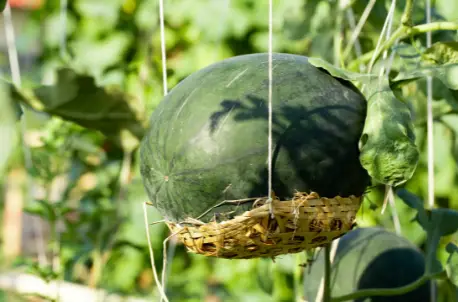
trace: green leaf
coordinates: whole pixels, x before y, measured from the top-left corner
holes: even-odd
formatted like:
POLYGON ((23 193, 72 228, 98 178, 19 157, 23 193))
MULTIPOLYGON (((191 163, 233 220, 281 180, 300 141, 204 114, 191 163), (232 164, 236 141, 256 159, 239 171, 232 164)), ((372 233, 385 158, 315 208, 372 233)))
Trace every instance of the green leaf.
POLYGON ((374 79, 367 83, 363 92, 368 102, 367 114, 362 136, 360 140, 360 160, 363 167, 368 171, 369 175, 379 182, 391 186, 397 186, 402 184, 411 178, 416 168, 419 158, 419 152, 415 142, 414 130, 410 110, 407 104, 397 99, 390 87, 387 79, 374 79))
POLYGON ((458 286, 458 246, 452 243, 448 243, 447 247, 446 245, 446 250, 449 255, 447 262, 446 269, 449 280, 456 286, 458 286))
POLYGON ((396 186, 404 183, 411 178, 416 168, 419 158, 419 152, 415 144, 414 130, 410 110, 407 104, 397 99, 390 87, 388 80, 369 74, 362 74, 341 69, 319 58, 309 58, 309 62, 316 67, 324 69, 334 77, 353 82, 359 82, 365 85, 362 92, 368 101, 367 117, 360 143, 360 161, 371 177, 381 183, 392 186, 396 186))
POLYGON ((450 209, 443 208, 428 210, 423 207, 423 202, 420 198, 404 189, 400 189, 397 193, 400 198, 410 207, 417 210, 417 214, 415 219, 421 226, 427 234, 427 247, 426 252, 428 273, 432 273, 440 271, 442 266, 438 260, 436 255, 440 242, 441 237, 455 234, 458 230, 458 211, 450 209))
POLYGON ((101 87, 97 86, 93 77, 76 73, 76 72, 68 68, 62 68, 57 71, 57 81, 55 85, 49 86, 40 86, 32 90, 21 90, 13 87, 13 96, 15 100, 26 104, 39 111, 45 112, 59 117, 67 121, 71 121, 84 127, 100 131, 119 145, 128 149, 134 149, 143 136, 145 130, 138 106, 138 101, 134 98, 123 93, 118 89, 114 87, 101 87), (125 136, 129 140, 122 140, 125 136))
POLYGON ((339 78, 349 81, 358 81, 362 83, 368 83, 372 79, 378 78, 376 75, 358 73, 339 68, 328 62, 320 58, 313 57, 308 59, 309 63, 318 68, 325 69, 331 76, 339 78))
POLYGON ((398 196, 410 207, 417 210, 418 213, 416 219, 418 222, 426 232, 435 232, 439 237, 451 235, 458 231, 458 211, 451 209, 441 208, 429 210, 425 209, 423 205, 423 202, 420 198, 404 189, 401 189, 397 191, 398 196))

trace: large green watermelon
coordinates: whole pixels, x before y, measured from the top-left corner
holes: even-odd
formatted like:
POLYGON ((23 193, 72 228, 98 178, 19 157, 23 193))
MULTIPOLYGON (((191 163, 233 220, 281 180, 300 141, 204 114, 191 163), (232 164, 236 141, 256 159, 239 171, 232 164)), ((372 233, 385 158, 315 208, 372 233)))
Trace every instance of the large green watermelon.
MULTIPOLYGON (((422 276, 425 270, 425 258, 415 245, 406 239, 386 230, 375 228, 362 228, 351 231, 343 236, 339 241, 331 272, 331 288, 333 297, 349 294, 359 289, 380 288, 394 288, 403 286, 415 281, 422 276)), ((430 283, 426 283, 413 291, 404 295, 381 297, 381 296, 358 300, 353 302, 430 302, 430 283)), ((324 254, 320 253, 319 257, 312 265, 310 273, 306 277, 305 283, 306 287, 306 301, 314 301, 324 272, 324 254)))
MULTIPOLYGON (((174 87, 158 106, 151 117, 149 129, 141 145, 141 171, 149 197, 154 205, 168 221, 179 222, 189 217, 196 218, 222 201, 267 196, 268 96, 268 54, 252 54, 231 58, 212 65, 191 75, 174 87)), ((350 83, 334 78, 324 71, 309 64, 307 57, 288 54, 273 54, 273 191, 281 198, 291 198, 296 191, 307 192, 314 191, 325 197, 361 195, 368 184, 369 178, 359 161, 358 141, 361 135, 366 114, 366 101, 360 92, 350 83)), ((242 205, 228 204, 216 207, 200 218, 205 223, 213 218, 228 219, 251 208, 251 202, 242 205)))

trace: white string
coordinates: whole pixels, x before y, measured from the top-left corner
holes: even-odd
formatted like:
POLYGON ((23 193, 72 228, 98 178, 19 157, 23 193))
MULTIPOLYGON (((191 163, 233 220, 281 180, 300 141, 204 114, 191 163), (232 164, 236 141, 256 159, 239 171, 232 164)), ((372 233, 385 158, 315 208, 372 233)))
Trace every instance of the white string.
MULTIPOLYGON (((160 301, 169 302, 165 293, 166 275, 168 271, 166 267, 168 256, 165 251, 166 251, 166 244, 168 240, 164 240, 163 245, 164 245, 163 252, 163 266, 162 277, 160 281, 159 279, 154 260, 154 252, 151 243, 149 227, 148 219, 147 214, 146 203, 144 203, 143 206, 146 233, 147 237, 147 242, 150 256, 151 264, 152 269, 156 284, 159 290, 161 296, 160 301)), ((166 49, 164 13, 164 5, 163 0, 159 0, 159 13, 160 27, 161 49, 162 72, 163 82, 163 93, 165 97, 168 93, 167 74, 166 49)))
POLYGON ((269 0, 269 28, 268 51, 268 196, 269 210, 271 215, 273 216, 272 201, 272 146, 273 142, 272 133, 272 77, 273 79, 272 70, 272 63, 273 29, 273 1, 269 0))
POLYGON ((167 95, 168 91, 167 82, 167 74, 166 53, 165 37, 164 20, 164 7, 163 0, 159 0, 160 26, 161 47, 162 65, 163 85, 164 96, 167 95))
MULTIPOLYGON (((356 28, 356 25, 354 13, 352 8, 350 7, 351 8, 347 9, 346 14, 351 30, 354 32, 358 31, 358 34, 354 40, 354 45, 356 56, 358 57, 362 56, 362 49, 358 37, 361 30, 356 28)), ((359 63, 359 68, 360 72, 363 72, 365 66, 361 63, 359 63)), ((350 52, 351 48, 351 42, 349 42, 349 46, 347 46, 350 52)), ((361 19, 358 24, 358 26, 361 22, 361 19)), ((346 57, 346 55, 344 52, 344 57, 346 57)))
POLYGON ((4 18, 5 27, 5 31, 7 46, 10 67, 11 71, 12 81, 17 87, 21 87, 21 77, 19 65, 18 55, 15 40, 15 35, 13 26, 12 22, 11 9, 8 1, 3 12, 4 18))
MULTIPOLYGON (((392 0, 392 1, 387 18, 386 23, 387 21, 387 28, 385 38, 387 41, 391 35, 392 30, 392 26, 394 18, 394 12, 396 4, 396 0, 392 0)), ((380 78, 384 75, 385 71, 385 65, 382 65, 381 69, 379 74, 380 78)), ((383 53, 382 60, 386 60, 388 52, 388 50, 385 50, 383 53)))
POLYGON ((391 4, 390 9, 386 19, 385 20, 382 30, 372 57, 369 63, 368 69, 368 73, 372 72, 372 68, 376 58, 376 54, 377 54, 383 40, 389 24, 391 19, 392 19, 394 12, 394 6, 392 1, 392 6, 391 4))
MULTIPOLYGON (((401 235, 402 231, 401 225, 397 211, 395 203, 395 199, 392 186, 386 186, 385 196, 381 212, 382 215, 384 213, 388 202, 392 213, 393 222, 395 231, 398 235, 401 235)), ((392 0, 392 1, 387 18, 385 39, 388 40, 391 35, 394 18, 394 13, 396 5, 396 0, 392 0)), ((393 56, 391 56, 389 61, 382 64, 380 70, 379 75, 380 81, 384 77, 388 77, 389 71, 391 67, 393 56)), ((382 60, 385 61, 388 55, 388 50, 384 50, 382 57, 382 60)), ((394 44, 396 45, 398 41, 394 44)), ((391 53, 394 54, 394 52, 391 53)))
MULTIPOLYGON (((434 206, 435 200, 435 188, 434 165, 434 143, 433 122, 432 99, 432 86, 433 82, 432 77, 428 76, 426 80, 427 80, 427 145, 428 153, 427 157, 428 169, 428 205, 431 210, 434 206)), ((426 20, 427 24, 431 23, 431 0, 426 0, 426 20)), ((430 301, 432 302, 436 301, 436 287, 434 282, 430 282, 430 301)), ((426 32, 426 44, 427 48, 431 47, 432 41, 432 36, 431 32, 426 32)))
POLYGON ((67 16, 68 0, 60 0, 60 24, 61 28, 60 47, 60 52, 61 58, 64 58, 66 51, 66 40, 67 20, 67 16))
MULTIPOLYGON (((369 15, 371 12, 376 2, 376 0, 371 0, 367 5, 361 16, 360 20, 359 20, 357 25, 355 27, 354 20, 353 11, 351 7, 347 10, 347 14, 349 17, 350 24, 353 28, 352 29, 353 32, 351 37, 346 48, 344 55, 345 57, 347 54, 347 52, 350 52, 352 45, 358 41, 358 38, 361 32, 361 31, 367 20, 369 15)), ((358 46, 355 45, 356 51, 358 48, 358 46)), ((358 44, 359 46, 359 41, 358 44)))
MULTIPOLYGON (((434 146, 433 123, 432 100, 432 78, 428 76, 427 79, 427 124, 428 158, 428 204, 430 208, 434 207, 435 200, 435 195, 434 193, 435 189, 434 166, 434 146)), ((426 0, 426 15, 427 23, 431 23, 431 5, 430 0, 426 0)), ((427 32, 426 37, 426 44, 427 48, 431 47, 432 41, 431 32, 427 32)))
MULTIPOLYGON (((14 29, 13 24, 11 10, 9 3, 7 2, 3 12, 5 32, 10 70, 13 82, 17 87, 21 87, 21 76, 18 55, 16 46, 14 29)), ((48 264, 46 256, 43 235, 43 231, 40 219, 33 216, 32 221, 37 234, 36 246, 38 255, 38 262, 42 268, 48 264)), ((21 119, 22 145, 25 166, 27 171, 31 170, 33 166, 32 156, 30 150, 26 144, 25 135, 27 128, 26 119, 24 115, 21 119)), ((31 176, 27 174, 28 183, 27 196, 29 200, 33 200, 33 180, 31 176)), ((20 107, 24 110, 22 106, 20 107)))
POLYGON ((157 274, 157 270, 155 264, 154 256, 154 252, 151 243, 151 239, 150 235, 148 219, 146 205, 147 207, 147 205, 146 201, 143 205, 144 220, 147 239, 149 252, 150 256, 150 260, 152 268, 154 278, 159 291, 161 297, 161 301, 169 302, 157 274))

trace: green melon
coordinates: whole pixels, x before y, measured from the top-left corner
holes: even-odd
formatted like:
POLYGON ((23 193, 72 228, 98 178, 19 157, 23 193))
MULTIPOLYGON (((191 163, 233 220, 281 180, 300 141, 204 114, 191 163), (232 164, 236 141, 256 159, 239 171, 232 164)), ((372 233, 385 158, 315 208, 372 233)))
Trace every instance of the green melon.
MULTIPOLYGON (((415 245, 406 239, 386 230, 375 228, 361 228, 349 232, 340 239, 334 261, 332 265, 331 281, 332 297, 349 294, 359 289, 380 288, 394 288, 406 285, 416 280, 422 276, 425 270, 425 258, 415 245)), ((428 302, 430 295, 430 286, 428 282, 410 293, 398 296, 380 297, 372 297, 354 302, 428 302)), ((306 300, 314 302, 324 270, 324 254, 320 253, 319 257, 312 265, 310 272, 306 277, 306 300)))
MULTIPOLYGON (((252 204, 215 206, 226 200, 231 200, 267 196, 268 96, 268 54, 250 54, 231 58, 214 64, 191 75, 178 84, 160 103, 151 116, 149 129, 141 144, 141 171, 147 192, 152 203, 168 221, 179 222, 189 218, 198 218, 206 223, 214 218, 227 219, 252 208, 252 204), (211 209, 205 216, 200 215, 211 209)), ((370 181, 359 161, 358 141, 362 132, 366 114, 366 102, 363 96, 351 83, 337 79, 309 64, 307 57, 287 54, 273 54, 273 190, 278 197, 289 200, 296 191, 307 192, 314 191, 325 197, 361 195, 370 181)))

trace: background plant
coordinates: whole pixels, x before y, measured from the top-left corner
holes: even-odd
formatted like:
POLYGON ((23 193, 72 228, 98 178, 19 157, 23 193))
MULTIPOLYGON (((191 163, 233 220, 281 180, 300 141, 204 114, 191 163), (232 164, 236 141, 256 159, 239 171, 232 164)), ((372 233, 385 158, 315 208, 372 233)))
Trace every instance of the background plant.
MULTIPOLYGON (((13 89, 12 97, 22 102, 26 125, 24 150, 19 140, 11 141, 16 148, 9 157, 1 182, 12 181, 11 171, 25 171, 31 181, 22 184, 26 191, 32 191, 31 198, 25 199, 25 211, 41 218, 48 233, 43 240, 46 244, 45 260, 30 241, 28 251, 17 261, 44 278, 68 280, 131 295, 149 295, 154 287, 144 233, 141 204, 146 198, 139 174, 136 147, 151 113, 162 97, 160 42, 157 0, 69 0, 66 8, 62 9, 63 1, 49 0, 36 10, 15 13, 26 15, 26 21, 16 37, 22 73, 22 87, 13 89), (98 92, 98 99, 89 99, 85 91, 98 92), (26 165, 28 149, 33 165, 26 165), (39 140, 31 142, 33 135, 40 136, 39 140), (39 86, 40 81, 53 86, 39 86)), ((168 0, 165 7, 168 85, 172 87, 189 74, 214 62, 236 55, 267 51, 267 1, 243 0, 202 0, 198 1, 168 0)), ((376 47, 392 1, 316 1, 274 1, 274 51, 319 57, 349 70, 366 72, 373 54, 378 51, 376 47), (356 39, 351 37, 371 2, 373 6, 356 39)), ((298 264, 306 262, 305 254, 281 257, 274 264, 264 259, 245 262, 210 259, 188 254, 181 245, 172 245, 168 252, 174 256, 169 269, 168 288, 170 301, 270 301, 290 301, 303 294, 301 278, 307 270, 298 264)), ((421 66, 441 71, 440 66, 458 63, 457 42, 427 50, 425 32, 394 31, 403 26, 402 19, 406 1, 396 1, 393 17, 393 35, 401 40, 388 46, 394 53, 393 60, 378 60, 372 69, 377 71, 388 62, 392 87, 398 97, 407 101, 413 110, 418 145, 421 151, 420 162, 413 177, 404 187, 424 201, 427 197, 426 110, 427 95, 425 73, 411 74, 421 66)), ((458 131, 457 86, 441 80, 441 73, 436 73, 433 83, 435 166, 435 194, 437 207, 458 210, 457 147, 456 136, 458 131)), ((427 227, 422 223, 410 223, 420 210, 415 203, 396 202, 395 208, 381 216, 384 187, 375 186, 367 197, 357 219, 360 226, 378 226, 397 231, 426 251, 427 227)), ((433 0, 432 21, 458 22, 458 4, 451 0, 433 0)), ((443 266, 451 258, 458 239, 455 230, 438 240, 437 257, 443 266)), ((152 226, 154 248, 158 270, 162 265, 162 241, 168 234, 163 224, 152 226)), ((456 276, 439 282, 439 301, 450 301, 451 291, 456 295, 456 276)), ((414 1, 410 25, 425 24, 425 1, 414 1)), ((433 31, 432 43, 457 41, 457 29, 433 31)), ((9 80, 8 56, 3 55, 4 77, 9 80)), ((151 222, 162 219, 153 209, 149 208, 151 222)), ((19 126, 15 125, 17 137, 21 138, 19 126)))

